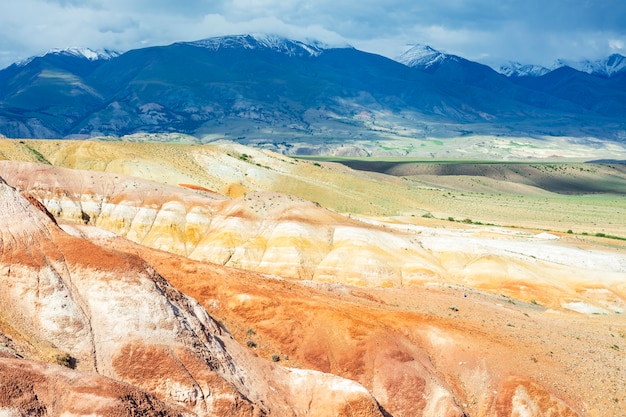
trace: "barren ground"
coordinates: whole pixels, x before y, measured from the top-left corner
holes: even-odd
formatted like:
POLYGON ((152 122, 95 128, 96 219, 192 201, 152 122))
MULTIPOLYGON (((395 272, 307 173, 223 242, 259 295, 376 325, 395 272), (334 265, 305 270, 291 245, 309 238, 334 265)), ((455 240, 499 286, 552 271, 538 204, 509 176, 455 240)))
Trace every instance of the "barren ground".
MULTIPOLYGON (((348 285, 330 280, 297 280, 204 262, 138 244, 61 218, 59 222, 69 230, 75 228, 96 244, 142 257, 175 287, 194 298, 232 333, 237 341, 263 359, 277 355, 280 364, 332 373, 362 383, 392 415, 406 415, 410 407, 429 406, 418 397, 438 398, 434 387, 446 387, 469 416, 623 416, 626 405, 626 321, 623 314, 626 303, 626 169, 620 164, 585 164, 569 161, 520 164, 472 163, 357 163, 370 171, 355 171, 337 162, 301 160, 227 143, 200 145, 107 142, 0 140, 0 158, 40 163, 45 181, 34 175, 19 179, 21 188, 34 190, 46 183, 51 195, 77 199, 109 192, 119 200, 135 198, 142 207, 157 207, 171 200, 210 206, 223 219, 262 225, 252 252, 273 239, 293 248, 298 241, 289 232, 295 223, 318 231, 330 219, 349 230, 399 243, 395 254, 414 241, 446 278, 425 279, 423 284, 390 288, 348 285), (74 169, 77 176, 69 186, 60 172, 51 180, 45 165, 74 169), (84 177, 91 171, 107 172, 106 181, 84 177), (290 196, 319 203, 305 206, 290 196)), ((53 362, 57 351, 43 341, 30 340, 0 315, 0 331, 35 357, 53 362)), ((162 240, 152 246, 164 248, 173 241, 186 243, 190 237, 174 233, 170 223, 159 225, 162 240)), ((359 244, 343 258, 346 265, 358 262, 359 244)), ((385 243, 375 239, 366 243, 369 248, 385 243)))

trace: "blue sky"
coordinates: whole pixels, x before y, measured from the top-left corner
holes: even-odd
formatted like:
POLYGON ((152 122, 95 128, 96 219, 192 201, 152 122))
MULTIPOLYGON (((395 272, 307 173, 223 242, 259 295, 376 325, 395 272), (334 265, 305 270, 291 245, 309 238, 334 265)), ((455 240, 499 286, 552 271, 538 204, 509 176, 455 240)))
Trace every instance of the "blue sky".
POLYGON ((272 33, 299 40, 314 39, 333 45, 349 44, 359 49, 395 58, 404 50, 407 44, 422 43, 442 51, 492 65, 511 60, 548 66, 558 58, 573 59, 605 57, 612 53, 626 54, 626 1, 622 0, 418 0, 353 1, 341 0, 20 0, 3 0, 0 5, 0 69, 19 60, 56 48, 73 47, 106 48, 124 51, 143 47, 231 34, 254 33, 272 33))

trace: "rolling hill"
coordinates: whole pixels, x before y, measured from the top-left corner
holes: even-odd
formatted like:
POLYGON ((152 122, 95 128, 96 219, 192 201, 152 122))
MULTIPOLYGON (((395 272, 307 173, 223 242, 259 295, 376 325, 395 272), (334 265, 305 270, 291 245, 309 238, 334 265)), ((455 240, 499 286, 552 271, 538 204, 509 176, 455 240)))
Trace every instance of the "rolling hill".
POLYGON ((626 258, 624 254, 623 196, 604 191, 598 194, 560 194, 550 186, 565 179, 591 184, 612 178, 616 186, 626 181, 617 164, 550 163, 506 164, 435 162, 375 166, 379 172, 355 171, 335 162, 300 160, 234 143, 190 144, 108 141, 0 140, 0 211, 1 233, 0 410, 7 413, 84 413, 86 407, 106 414, 205 415, 433 416, 571 416, 618 415, 625 398, 623 361, 626 258), (67 395, 55 400, 54 391, 62 389, 67 395))

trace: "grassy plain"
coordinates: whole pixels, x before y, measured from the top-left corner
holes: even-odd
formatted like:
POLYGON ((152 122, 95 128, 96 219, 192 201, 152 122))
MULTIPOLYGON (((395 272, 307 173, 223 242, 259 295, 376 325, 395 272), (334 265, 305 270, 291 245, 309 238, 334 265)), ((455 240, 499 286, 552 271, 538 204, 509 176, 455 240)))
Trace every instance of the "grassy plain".
POLYGON ((570 229, 577 237, 613 236, 626 238, 626 165, 618 163, 588 163, 566 160, 512 162, 487 160, 413 158, 409 157, 369 158, 341 157, 290 157, 229 142, 219 142, 208 144, 160 143, 148 138, 146 142, 43 140, 0 140, 0 159, 29 161, 76 169, 106 171, 135 176, 171 185, 192 184, 235 197, 251 191, 273 191, 301 197, 338 212, 387 218, 439 227, 454 227, 458 222, 544 230, 556 233, 567 233, 570 229))
POLYGON ((558 232, 570 231, 574 234, 608 235, 626 238, 626 164, 617 162, 589 163, 574 161, 542 161, 520 162, 481 160, 443 159, 328 157, 307 157, 308 160, 330 163, 338 163, 357 170, 390 175, 402 179, 410 188, 421 190, 420 207, 430 210, 427 217, 471 223, 534 228, 558 232))

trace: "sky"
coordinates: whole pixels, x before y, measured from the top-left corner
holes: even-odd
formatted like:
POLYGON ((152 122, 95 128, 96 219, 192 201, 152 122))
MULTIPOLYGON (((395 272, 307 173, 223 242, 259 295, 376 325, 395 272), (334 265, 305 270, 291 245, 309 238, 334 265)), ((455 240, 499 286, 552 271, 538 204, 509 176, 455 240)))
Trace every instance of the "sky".
POLYGON ((124 51, 150 46, 165 45, 180 41, 191 41, 217 36, 251 33, 268 33, 299 40, 313 39, 335 46, 348 44, 361 50, 395 58, 411 44, 425 44, 443 52, 457 55, 493 66, 509 61, 549 66, 557 59, 599 59, 614 53, 626 54, 626 0, 328 0, 2 0, 0 6, 0 68, 55 48, 78 47, 124 51))

